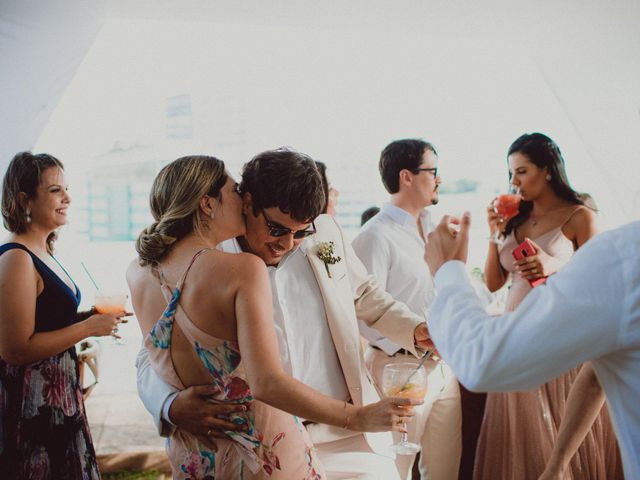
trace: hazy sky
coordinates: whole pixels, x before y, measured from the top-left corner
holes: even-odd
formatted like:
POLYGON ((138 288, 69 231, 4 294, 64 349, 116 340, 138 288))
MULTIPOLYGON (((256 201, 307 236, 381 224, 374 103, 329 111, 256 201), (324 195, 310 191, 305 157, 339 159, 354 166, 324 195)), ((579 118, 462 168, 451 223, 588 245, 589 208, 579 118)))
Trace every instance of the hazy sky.
POLYGON ((600 206, 604 225, 611 226, 625 221, 616 202, 569 119, 534 62, 523 51, 517 40, 507 44, 500 35, 456 34, 432 28, 406 34, 361 31, 138 20, 108 20, 40 137, 36 150, 53 152, 66 162, 70 178, 82 187, 84 166, 99 160, 117 144, 121 147, 141 146, 160 163, 191 153, 208 153, 225 160, 233 174, 238 174, 241 165, 259 151, 283 145, 293 146, 327 163, 332 183, 342 192, 342 199, 357 198, 367 205, 380 204, 386 197, 377 172, 379 153, 392 139, 419 137, 435 143, 440 155, 440 172, 445 182, 467 177, 481 182, 478 195, 473 198, 445 198, 433 213, 472 211, 474 218, 473 245, 475 262, 481 264, 486 246, 485 207, 495 193, 507 188, 506 150, 511 142, 524 132, 542 131, 556 140, 564 154, 570 179, 577 190, 590 192, 600 206), (186 140, 167 139, 166 98, 186 94, 191 95, 193 138, 186 140))

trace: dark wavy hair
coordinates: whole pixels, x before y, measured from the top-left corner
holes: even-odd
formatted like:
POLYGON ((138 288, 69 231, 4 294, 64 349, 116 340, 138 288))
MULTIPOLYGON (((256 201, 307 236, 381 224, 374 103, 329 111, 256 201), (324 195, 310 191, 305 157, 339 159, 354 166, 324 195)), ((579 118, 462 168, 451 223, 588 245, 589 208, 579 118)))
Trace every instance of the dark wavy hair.
POLYGON ((149 198, 151 212, 155 221, 141 232, 136 242, 136 251, 138 252, 140 265, 157 265, 171 249, 174 243, 192 232, 204 228, 199 213, 200 200, 206 195, 220 200, 220 192, 227 180, 224 162, 214 157, 198 155, 182 157, 164 166, 154 180, 149 198))
MULTIPOLYGON (((585 205, 580 195, 570 186, 565 169, 565 163, 559 147, 552 139, 541 133, 522 134, 509 147, 507 157, 515 153, 525 154, 529 161, 541 169, 546 168, 551 178, 549 184, 555 194, 560 198, 576 205, 585 205)), ((530 216, 533 206, 533 201, 522 201, 520 204, 519 213, 507 223, 504 234, 508 235, 515 229, 524 223, 530 216)), ((512 175, 510 171, 509 176, 510 181, 512 175)))
MULTIPOLYGON (((27 150, 16 154, 9 164, 3 180, 2 195, 2 208, 3 224, 8 231, 18 234, 24 233, 28 227, 26 206, 20 202, 20 193, 24 193, 28 199, 36 197, 37 189, 41 181, 42 174, 47 168, 56 167, 64 171, 63 163, 53 156, 45 153, 33 154, 27 150)), ((56 232, 52 232, 46 240, 48 254, 53 254, 53 246, 57 236, 56 232)))
POLYGON ((261 209, 276 207, 301 223, 310 222, 323 212, 326 201, 321 175, 314 161, 309 156, 286 147, 260 153, 243 166, 240 188, 242 194, 247 192, 251 194, 253 213, 257 216, 261 209))
POLYGON ((381 154, 379 162, 379 170, 383 184, 389 194, 396 194, 399 190, 399 174, 401 170, 405 169, 415 173, 415 170, 421 166, 423 156, 426 150, 432 151, 434 155, 437 155, 435 148, 432 144, 419 139, 404 139, 394 141, 385 147, 381 154))

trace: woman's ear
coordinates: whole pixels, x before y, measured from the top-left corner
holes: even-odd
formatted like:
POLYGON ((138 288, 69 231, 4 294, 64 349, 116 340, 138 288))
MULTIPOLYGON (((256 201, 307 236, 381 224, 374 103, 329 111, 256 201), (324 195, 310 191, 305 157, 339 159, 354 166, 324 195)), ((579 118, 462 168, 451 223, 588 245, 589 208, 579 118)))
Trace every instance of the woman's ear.
POLYGON ((24 192, 19 192, 18 195, 17 199, 18 203, 23 210, 26 210, 28 206, 29 199, 26 193, 24 192))
POLYGON ((215 216, 214 211, 217 201, 213 198, 207 195, 206 195, 201 198, 200 203, 200 209, 201 213, 212 220, 215 216))

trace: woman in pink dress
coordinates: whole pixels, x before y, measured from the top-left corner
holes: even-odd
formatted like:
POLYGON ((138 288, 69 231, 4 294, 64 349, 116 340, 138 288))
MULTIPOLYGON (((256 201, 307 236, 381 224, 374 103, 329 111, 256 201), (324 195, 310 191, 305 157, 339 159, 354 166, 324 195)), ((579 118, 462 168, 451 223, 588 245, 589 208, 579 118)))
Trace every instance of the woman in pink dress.
MULTIPOLYGON (((166 382, 181 390, 192 385, 214 384, 218 389, 214 402, 231 405, 251 405, 247 409, 228 416, 226 420, 244 427, 241 431, 226 430, 214 448, 206 439, 212 432, 200 438, 177 428, 166 443, 175 479, 323 479, 324 475, 306 431, 297 415, 309 420, 360 431, 400 430, 399 421, 413 413, 400 407, 415 403, 395 397, 362 407, 324 396, 284 373, 280 362, 273 320, 270 284, 264 261, 248 253, 230 254, 215 249, 220 242, 244 234, 245 225, 241 212, 242 202, 235 183, 220 160, 205 156, 182 157, 165 166, 155 179, 150 197, 151 209, 155 222, 142 232, 136 244, 139 257, 129 268, 127 273, 134 309, 144 335, 152 366, 166 382)), ((314 233, 310 219, 302 231, 314 233)), ((318 198, 316 216, 322 206, 322 198, 318 198)))
MULTIPOLYGON (((539 133, 521 135, 511 146, 508 153, 510 184, 519 191, 522 198, 518 214, 506 223, 489 207, 488 222, 492 235, 498 231, 504 239, 504 244, 490 243, 485 269, 485 276, 488 288, 493 292, 502 287, 510 277, 512 281, 506 303, 506 311, 514 310, 531 289, 530 281, 538 280, 556 272, 568 261, 575 251, 596 233, 595 213, 585 206, 578 195, 569 185, 559 147, 551 139, 539 133), (537 253, 516 261, 511 253, 524 239, 530 239, 537 253)), ((492 393, 488 395, 484 419, 477 449, 474 479, 507 479, 511 480, 536 479, 541 475, 552 453, 571 387, 582 367, 578 367, 537 388, 526 392, 492 393)), ((616 441, 606 410, 602 410, 562 478, 579 480, 623 478, 616 441)), ((549 332, 549 338, 532 338, 532 341, 552 341, 553 332, 549 332)), ((590 376, 591 382, 597 382, 596 376, 590 376)))

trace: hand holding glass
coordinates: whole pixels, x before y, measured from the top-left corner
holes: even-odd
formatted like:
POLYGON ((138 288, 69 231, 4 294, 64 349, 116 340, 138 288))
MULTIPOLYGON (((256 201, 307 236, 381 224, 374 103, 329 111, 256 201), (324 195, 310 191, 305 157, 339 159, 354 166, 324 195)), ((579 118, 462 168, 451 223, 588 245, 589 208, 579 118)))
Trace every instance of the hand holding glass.
MULTIPOLYGON (((386 397, 398 397, 409 398, 417 400, 423 400, 427 391, 427 375, 425 369, 417 363, 408 363, 403 363, 389 364, 384 367, 382 381, 382 388, 386 397)), ((403 431, 401 441, 391 446, 397 454, 404 455, 408 455, 416 453, 420 450, 420 445, 408 441, 408 435, 403 431)), ((406 423, 402 423, 405 430, 406 430, 406 423)))
MULTIPOLYGON (((503 224, 507 222, 518 214, 521 200, 521 196, 514 192, 505 194, 501 194, 492 202, 493 210, 499 217, 500 224, 503 224)), ((502 233, 500 230, 496 230, 489 239, 500 246, 505 241, 502 237, 502 233)))
MULTIPOLYGON (((104 295, 96 294, 94 304, 95 309, 99 313, 111 313, 116 314, 125 312, 125 305, 128 298, 126 294, 104 295)), ((112 336, 114 337, 114 344, 122 345, 126 342, 117 334, 119 329, 115 328, 112 332, 112 336)))

